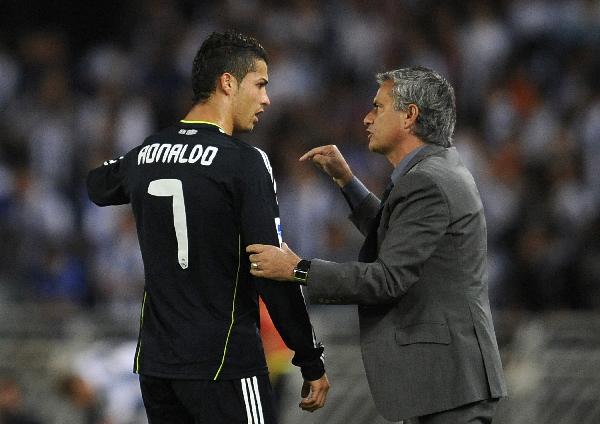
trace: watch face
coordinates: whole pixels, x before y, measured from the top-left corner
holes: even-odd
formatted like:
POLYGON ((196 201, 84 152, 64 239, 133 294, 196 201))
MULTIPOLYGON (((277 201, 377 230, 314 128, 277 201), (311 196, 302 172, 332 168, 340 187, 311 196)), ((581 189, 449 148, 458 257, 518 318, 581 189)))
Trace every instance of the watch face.
POLYGON ((294 277, 298 279, 306 279, 306 278, 308 274, 306 271, 298 269, 295 269, 294 272, 294 277))

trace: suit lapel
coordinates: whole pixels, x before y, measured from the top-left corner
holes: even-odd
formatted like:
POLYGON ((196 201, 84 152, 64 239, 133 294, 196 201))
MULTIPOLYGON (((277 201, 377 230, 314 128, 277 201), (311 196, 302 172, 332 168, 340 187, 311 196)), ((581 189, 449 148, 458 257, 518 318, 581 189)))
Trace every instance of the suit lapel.
POLYGON ((371 225, 370 231, 367 235, 359 252, 359 261, 364 262, 371 262, 376 258, 377 248, 377 230, 379 226, 384 205, 393 188, 394 184, 390 181, 382 196, 378 212, 371 225))

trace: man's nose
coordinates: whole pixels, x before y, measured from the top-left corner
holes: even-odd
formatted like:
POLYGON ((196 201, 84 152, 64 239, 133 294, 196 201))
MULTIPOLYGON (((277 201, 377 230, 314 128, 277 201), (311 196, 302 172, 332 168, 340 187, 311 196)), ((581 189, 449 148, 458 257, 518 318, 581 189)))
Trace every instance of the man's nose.
POLYGON ((371 112, 370 112, 366 114, 363 120, 363 124, 366 126, 367 126, 373 123, 373 118, 372 120, 371 112))
POLYGON ((262 100, 261 104, 266 106, 269 105, 270 105, 270 100, 267 94, 265 94, 262 100))

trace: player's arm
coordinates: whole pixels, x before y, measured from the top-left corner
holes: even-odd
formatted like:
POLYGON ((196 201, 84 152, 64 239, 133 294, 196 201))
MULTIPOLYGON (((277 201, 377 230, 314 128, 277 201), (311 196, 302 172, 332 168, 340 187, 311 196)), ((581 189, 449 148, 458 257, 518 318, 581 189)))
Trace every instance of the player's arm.
POLYGON ((104 164, 90 171, 87 178, 87 188, 89 197, 91 201, 100 206, 117 205, 129 203, 129 194, 126 185, 125 157, 120 157, 119 159, 111 160, 104 162, 104 164))
MULTIPOLYGON (((326 381, 325 371, 322 358, 323 348, 321 344, 316 342, 313 330, 306 308, 304 297, 299 286, 295 284, 286 285, 262 278, 254 278, 256 287, 267 308, 275 326, 288 347, 294 351, 293 364, 300 367, 304 379, 309 382, 318 381, 324 389, 326 381)), ((279 214, 275 191, 275 184, 270 172, 270 165, 265 154, 256 151, 243 161, 244 171, 241 177, 242 192, 241 221, 242 239, 245 245, 260 243, 279 246, 279 214)), ((320 404, 316 409, 324 403, 325 388, 321 401, 314 396, 315 405, 320 404)), ((311 406, 302 407, 311 411, 311 406)))

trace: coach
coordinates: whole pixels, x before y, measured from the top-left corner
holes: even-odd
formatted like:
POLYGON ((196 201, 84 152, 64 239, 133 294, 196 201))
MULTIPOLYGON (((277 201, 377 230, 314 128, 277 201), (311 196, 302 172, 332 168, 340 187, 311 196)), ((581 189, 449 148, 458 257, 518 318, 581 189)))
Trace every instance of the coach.
POLYGON ((457 116, 453 87, 436 72, 419 67, 400 69, 376 75, 379 86, 372 109, 364 119, 370 151, 382 154, 395 166, 390 181, 381 201, 368 191, 354 175, 336 146, 322 146, 307 152, 300 160, 311 160, 327 172, 341 188, 352 210, 351 219, 366 238, 356 262, 336 263, 318 259, 302 260, 284 245, 282 249, 273 246, 249 245, 251 272, 257 276, 306 284, 312 300, 319 304, 358 304, 362 354, 370 388, 379 412, 389 420, 407 420, 412 424, 491 423, 499 398, 507 394, 490 310, 486 277, 486 226, 481 199, 472 176, 462 163, 451 141, 457 116))

